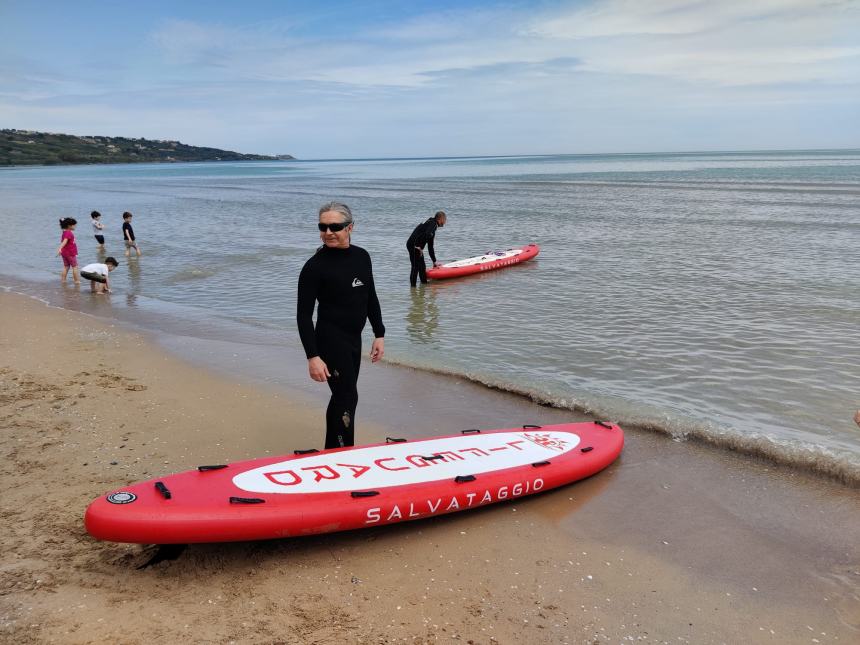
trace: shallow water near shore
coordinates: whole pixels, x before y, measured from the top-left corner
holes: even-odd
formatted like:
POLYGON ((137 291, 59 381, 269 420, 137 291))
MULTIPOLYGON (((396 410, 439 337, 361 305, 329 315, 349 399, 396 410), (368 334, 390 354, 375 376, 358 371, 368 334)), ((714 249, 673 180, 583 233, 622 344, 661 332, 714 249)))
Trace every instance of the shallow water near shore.
POLYGON ((265 349, 286 345, 299 361, 294 315, 297 272, 319 243, 314 224, 318 204, 334 197, 350 204, 356 214, 355 243, 371 251, 387 332, 387 358, 401 364, 464 376, 549 403, 728 447, 761 453, 851 481, 860 481, 860 432, 851 420, 860 395, 860 151, 711 154, 566 156, 516 158, 150 165, 16 169, 0 171, 0 285, 39 296, 52 304, 120 318, 144 327, 191 337, 229 341, 255 357, 246 368, 275 380, 285 356, 265 349), (439 209, 450 212, 449 225, 437 234, 438 259, 451 260, 516 244, 539 243, 543 252, 536 260, 507 270, 409 290, 405 240, 413 226, 439 209), (56 283, 59 216, 76 216, 81 265, 98 259, 87 213, 94 208, 104 213, 108 251, 123 262, 113 277, 115 294, 102 300, 56 283), (131 209, 144 257, 126 261, 121 249, 120 212, 131 209))

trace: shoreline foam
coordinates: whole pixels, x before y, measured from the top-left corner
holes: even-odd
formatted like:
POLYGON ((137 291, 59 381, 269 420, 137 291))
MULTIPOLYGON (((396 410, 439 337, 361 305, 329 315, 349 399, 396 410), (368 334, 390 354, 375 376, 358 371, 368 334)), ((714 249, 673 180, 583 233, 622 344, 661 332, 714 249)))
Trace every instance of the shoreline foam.
POLYGON ((823 449, 816 449, 813 444, 802 445, 798 442, 791 443, 761 434, 744 434, 730 428, 709 427, 703 423, 690 422, 687 427, 676 428, 656 422, 632 418, 592 406, 576 404, 542 391, 504 382, 482 375, 427 366, 417 366, 405 361, 396 361, 386 358, 387 363, 440 375, 465 379, 488 388, 521 397, 540 405, 562 410, 567 410, 597 418, 605 418, 625 427, 654 432, 677 441, 697 441, 721 449, 763 459, 778 465, 823 476, 854 488, 860 488, 860 465, 846 458, 823 449))
MULTIPOLYGON (((652 432, 683 442, 697 442, 730 452, 761 459, 779 466, 820 476, 854 488, 860 488, 860 463, 855 459, 809 442, 781 439, 758 432, 746 432, 693 419, 669 418, 663 420, 627 414, 611 408, 572 402, 567 398, 536 388, 530 388, 482 374, 455 369, 446 369, 411 361, 392 358, 390 351, 385 360, 386 364, 451 378, 464 379, 490 389, 519 397, 546 407, 582 414, 592 418, 605 418, 626 427, 652 432)), ((52 307, 65 310, 62 305, 50 302, 48 298, 3 286, 4 291, 25 296, 52 307)), ((152 332, 145 324, 141 326, 124 319, 118 319, 119 323, 152 332)), ((76 310, 84 315, 90 315, 100 320, 113 319, 99 314, 76 310)), ((229 322, 246 325, 248 321, 234 321, 229 322)), ((235 341, 242 346, 245 341, 235 341)), ((269 330, 264 324, 260 329, 269 330)))

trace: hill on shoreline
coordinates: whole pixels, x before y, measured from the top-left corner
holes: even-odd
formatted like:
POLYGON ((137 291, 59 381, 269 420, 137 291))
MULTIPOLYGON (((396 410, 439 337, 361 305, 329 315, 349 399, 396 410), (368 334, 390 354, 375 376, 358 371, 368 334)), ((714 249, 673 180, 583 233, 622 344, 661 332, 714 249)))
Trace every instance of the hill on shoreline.
POLYGON ((178 141, 104 136, 83 136, 12 129, 1 129, 0 134, 0 166, 132 163, 275 160, 292 160, 292 155, 280 155, 276 156, 247 154, 207 147, 189 146, 178 141))

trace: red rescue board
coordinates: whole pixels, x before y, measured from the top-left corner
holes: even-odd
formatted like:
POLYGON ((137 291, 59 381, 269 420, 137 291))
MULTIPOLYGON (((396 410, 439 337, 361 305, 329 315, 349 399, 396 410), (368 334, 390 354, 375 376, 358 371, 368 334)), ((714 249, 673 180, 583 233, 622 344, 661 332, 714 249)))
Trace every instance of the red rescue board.
POLYGON ((515 247, 502 251, 489 252, 483 255, 447 263, 428 269, 426 273, 429 278, 438 280, 452 278, 504 268, 518 264, 536 257, 540 251, 540 247, 536 244, 529 244, 521 247, 515 247))
POLYGON ((612 464, 623 448, 623 433, 619 427, 601 422, 592 422, 485 431, 466 431, 458 435, 319 451, 212 466, 134 484, 93 500, 85 514, 86 529, 94 538, 118 542, 153 544, 221 542, 266 539, 341 531, 428 517, 473 508, 549 490, 590 476, 612 464))

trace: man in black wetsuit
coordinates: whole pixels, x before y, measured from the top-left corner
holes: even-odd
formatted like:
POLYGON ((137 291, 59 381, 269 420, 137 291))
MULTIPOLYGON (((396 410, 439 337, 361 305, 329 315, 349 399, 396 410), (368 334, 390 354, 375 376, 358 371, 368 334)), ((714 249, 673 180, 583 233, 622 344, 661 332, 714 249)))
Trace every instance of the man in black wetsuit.
POLYGON ((439 211, 435 215, 416 227, 408 239, 406 244, 410 257, 411 268, 410 275, 410 283, 412 287, 416 287, 417 277, 423 283, 427 284, 426 268, 423 251, 426 244, 433 266, 437 265, 434 249, 434 239, 437 228, 445 225, 447 217, 443 211, 439 211))
POLYGON ((307 356, 310 378, 319 382, 327 381, 332 393, 326 412, 326 449, 354 445, 354 419, 358 398, 357 385, 360 363, 362 330, 369 318, 375 337, 370 354, 373 363, 379 361, 384 353, 384 327, 373 278, 371 260, 367 251, 350 243, 353 220, 349 207, 336 201, 321 206, 319 213, 320 238, 324 244, 305 264, 300 274, 298 286, 297 319, 299 334, 307 356), (318 300, 316 328, 313 323, 313 311, 318 300))

